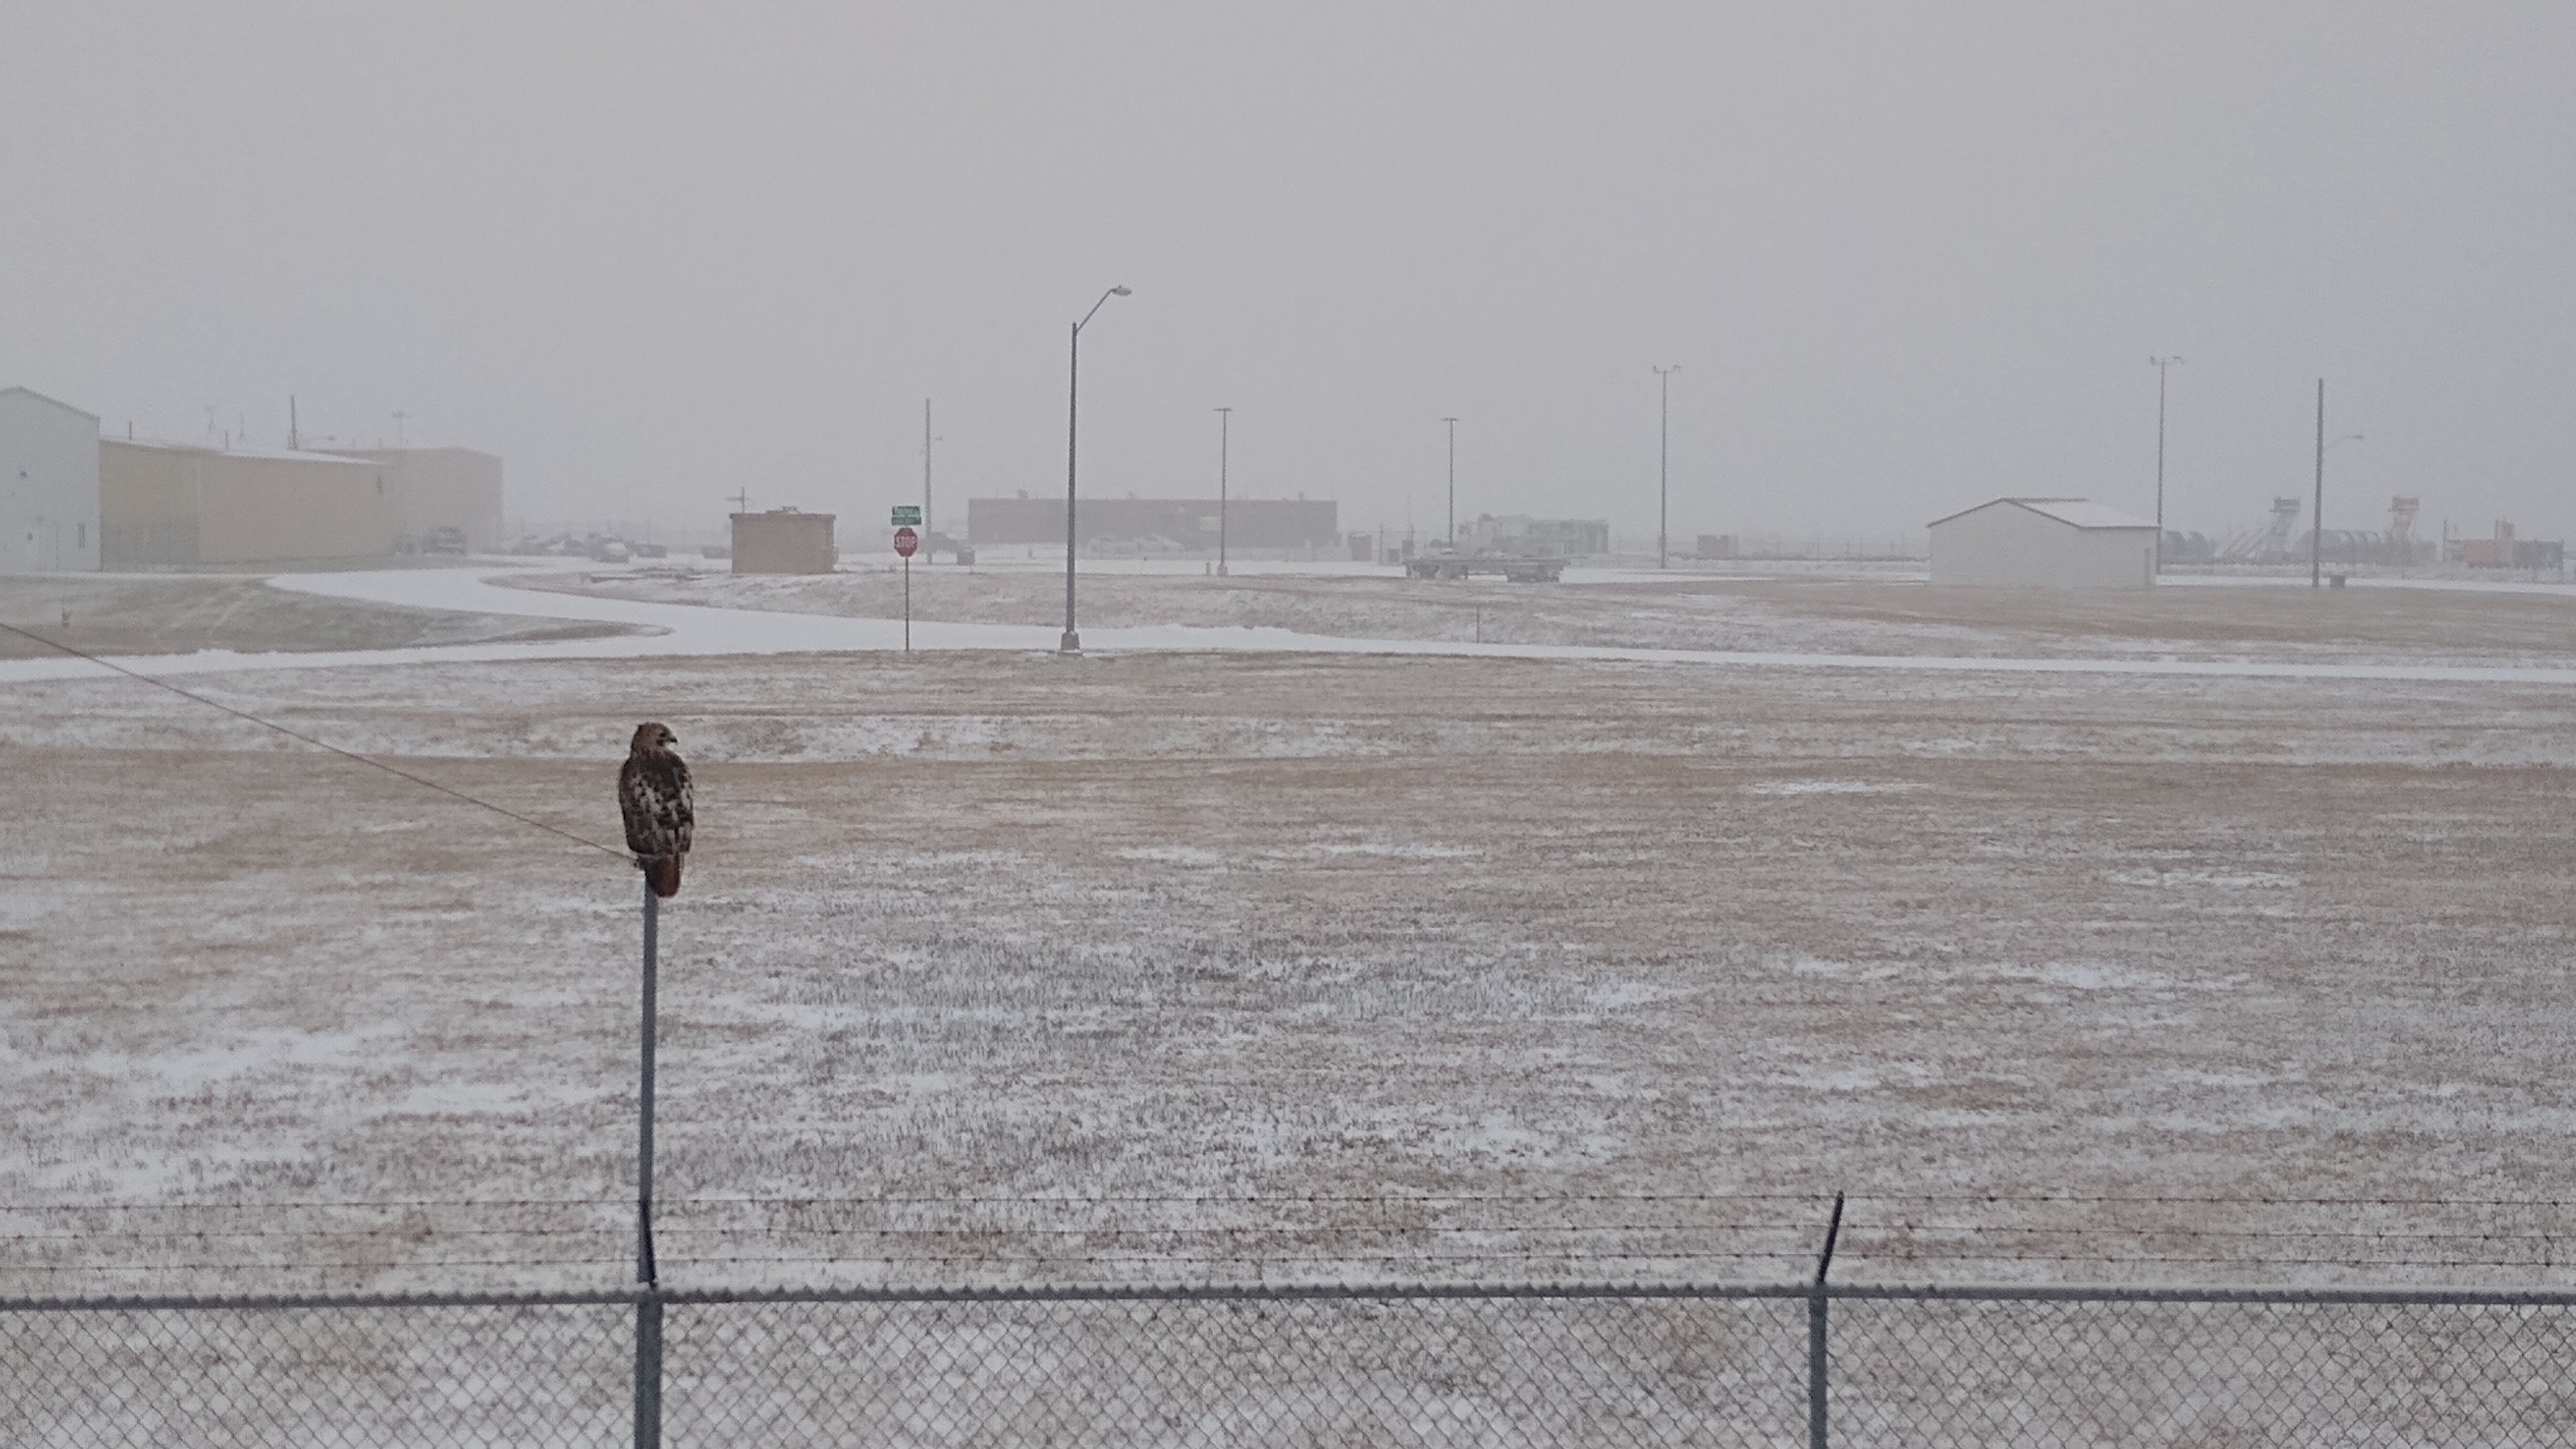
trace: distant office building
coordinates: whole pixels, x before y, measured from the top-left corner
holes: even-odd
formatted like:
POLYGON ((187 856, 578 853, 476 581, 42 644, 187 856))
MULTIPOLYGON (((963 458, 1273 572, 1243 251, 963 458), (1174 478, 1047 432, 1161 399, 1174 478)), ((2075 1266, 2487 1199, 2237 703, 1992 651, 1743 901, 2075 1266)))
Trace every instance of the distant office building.
POLYGON ((447 447, 358 450, 344 455, 389 465, 389 495, 394 501, 393 525, 398 549, 416 547, 442 528, 453 528, 462 533, 471 551, 496 552, 504 545, 502 459, 473 449, 447 447))
POLYGON ((98 417, 21 387, 0 389, 0 573, 94 570, 100 566, 99 469, 98 417))
POLYGON ((98 488, 104 568, 211 565, 362 558, 392 553, 394 505, 389 466, 343 455, 281 450, 219 449, 193 445, 108 439, 98 444, 98 488))
POLYGON ((1930 523, 1930 575, 1934 585, 2075 587, 2149 587, 2154 584, 2157 531, 2153 523, 2088 500, 2061 498, 2002 498, 1930 523))
MULTIPOLYGON (((1083 498, 1078 501, 1077 520, 1082 547, 1134 551, 1214 551, 1218 544, 1219 504, 1217 499, 1083 498)), ((1330 548, 1341 540, 1334 501, 1297 499, 1232 499, 1225 504, 1225 538, 1229 549, 1330 548)), ((1015 498, 969 498, 967 531, 974 546, 1064 543, 1065 503, 1061 496, 1032 498, 1024 494, 1015 498)))
POLYGON ((833 531, 837 515, 806 513, 790 507, 761 512, 732 514, 731 566, 734 573, 777 574, 829 574, 838 560, 833 531))
POLYGON ((1605 520, 1539 519, 1524 515, 1497 516, 1481 514, 1475 521, 1459 528, 1458 551, 1537 557, 1573 557, 1606 554, 1609 550, 1609 527, 1605 520))

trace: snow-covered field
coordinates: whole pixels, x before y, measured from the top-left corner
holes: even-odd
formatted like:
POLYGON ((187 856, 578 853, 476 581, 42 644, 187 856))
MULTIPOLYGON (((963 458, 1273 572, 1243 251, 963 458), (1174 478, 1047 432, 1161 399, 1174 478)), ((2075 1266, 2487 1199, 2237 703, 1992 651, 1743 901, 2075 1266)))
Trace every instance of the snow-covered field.
MULTIPOLYGON (((1888 582, 1610 579, 1547 590, 1277 574, 1086 579, 1086 662, 1054 661, 1047 575, 915 569, 918 655, 885 654, 884 575, 793 581, 555 575, 628 604, 421 572, 297 582, 304 601, 360 595, 374 634, 318 628, 302 669, 244 655, 297 642, 201 621, 187 687, 603 844, 618 842, 609 778, 636 719, 670 721, 702 782, 699 848, 663 929, 662 1261, 672 1281, 1386 1276, 1780 1278, 1811 1256, 1831 1193, 1854 1193, 1840 1277, 2567 1282, 2571 767, 2576 769, 2576 601, 2553 593, 2172 589, 2145 600, 1949 596, 1888 582)), ((0 667, 14 847, 1 900, 1 1291, 618 1281, 630 1247, 637 876, 620 861, 138 683, 22 655, 0 667)), ((137 585, 116 626, 146 651, 171 601, 137 585)))

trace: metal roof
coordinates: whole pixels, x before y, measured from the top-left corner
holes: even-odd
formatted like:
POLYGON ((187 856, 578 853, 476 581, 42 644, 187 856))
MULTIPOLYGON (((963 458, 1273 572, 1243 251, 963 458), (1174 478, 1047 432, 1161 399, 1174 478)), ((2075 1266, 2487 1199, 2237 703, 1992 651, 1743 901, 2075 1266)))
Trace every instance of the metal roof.
POLYGON ((117 446, 202 454, 209 456, 275 461, 318 462, 361 467, 384 467, 389 465, 379 460, 339 453, 330 453, 308 450, 264 449, 244 446, 227 449, 217 446, 157 439, 102 438, 103 443, 117 446))
POLYGON ((96 421, 97 416, 72 405, 22 386, 0 387, 0 395, 21 394, 38 402, 44 403, 60 410, 96 421))
POLYGON ((2142 519, 2106 505, 2078 498, 2032 497, 2005 497, 1935 520, 1926 527, 1936 526, 1998 504, 2011 504, 2080 529, 2154 529, 2158 526, 2151 520, 2142 519))

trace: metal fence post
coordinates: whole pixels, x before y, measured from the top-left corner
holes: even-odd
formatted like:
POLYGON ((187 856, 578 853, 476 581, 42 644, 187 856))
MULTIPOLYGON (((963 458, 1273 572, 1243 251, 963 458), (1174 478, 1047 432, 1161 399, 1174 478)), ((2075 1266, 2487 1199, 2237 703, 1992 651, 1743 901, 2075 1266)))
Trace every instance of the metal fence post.
POLYGON ((1844 1196, 1837 1193, 1809 1298, 1809 1449, 1827 1449, 1829 1441, 1828 1390, 1828 1303, 1826 1283, 1844 1209, 1844 1196))
POLYGON ((658 899, 648 870, 644 886, 637 1226, 637 1275, 643 1291, 637 1303, 634 1385, 634 1449, 660 1449, 661 1432, 663 1300, 660 1294, 652 1235, 655 1057, 657 1026, 658 899))
POLYGON ((650 1287, 658 1281, 652 1237, 652 1190, 654 1174, 655 1064, 657 1037, 657 966, 658 904, 649 870, 644 873, 644 892, 639 1111, 639 1140, 637 1218, 637 1276, 639 1282, 650 1287))
POLYGON ((661 1417, 663 1378, 662 1334, 664 1306, 658 1288, 649 1288, 637 1304, 634 1388, 634 1449, 659 1449, 661 1438, 661 1417))

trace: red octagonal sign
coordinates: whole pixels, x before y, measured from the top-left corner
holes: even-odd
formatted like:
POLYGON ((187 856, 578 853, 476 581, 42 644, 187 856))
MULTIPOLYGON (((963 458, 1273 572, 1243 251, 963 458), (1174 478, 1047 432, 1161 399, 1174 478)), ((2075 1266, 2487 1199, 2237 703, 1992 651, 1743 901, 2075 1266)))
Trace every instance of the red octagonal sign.
POLYGON ((917 532, 910 525, 896 528, 893 537, 895 551, 899 557, 907 559, 918 550, 919 540, 917 532))

